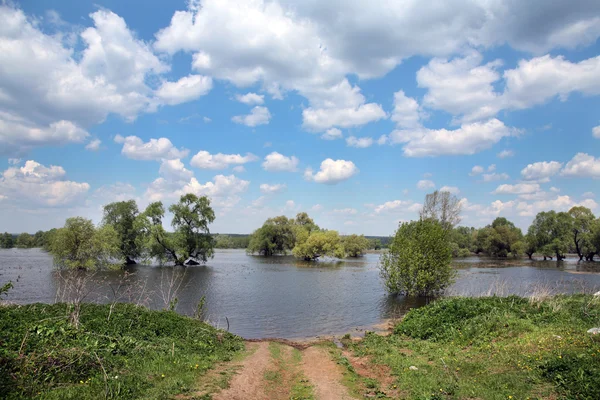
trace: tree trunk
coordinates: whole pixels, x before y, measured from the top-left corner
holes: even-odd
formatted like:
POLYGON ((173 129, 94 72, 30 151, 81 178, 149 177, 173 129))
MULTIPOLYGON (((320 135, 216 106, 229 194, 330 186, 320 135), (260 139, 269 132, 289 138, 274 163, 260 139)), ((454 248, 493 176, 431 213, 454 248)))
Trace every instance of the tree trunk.
POLYGON ((125 266, 126 265, 133 265, 137 264, 135 260, 132 259, 128 256, 126 256, 125 266))

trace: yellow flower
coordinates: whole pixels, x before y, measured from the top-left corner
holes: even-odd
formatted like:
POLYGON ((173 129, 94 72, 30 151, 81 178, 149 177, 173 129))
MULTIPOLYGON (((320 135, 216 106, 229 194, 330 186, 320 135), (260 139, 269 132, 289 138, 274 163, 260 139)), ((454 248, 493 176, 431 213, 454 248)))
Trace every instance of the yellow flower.
POLYGON ((160 376, 163 378, 166 376, 163 374, 160 376))

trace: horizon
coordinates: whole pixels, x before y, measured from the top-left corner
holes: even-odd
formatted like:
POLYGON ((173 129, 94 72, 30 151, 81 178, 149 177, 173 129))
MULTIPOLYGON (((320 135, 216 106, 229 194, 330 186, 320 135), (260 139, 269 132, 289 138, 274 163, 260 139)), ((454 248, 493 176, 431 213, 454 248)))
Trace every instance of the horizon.
MULTIPOLYGON (((156 0, 140 2, 53 0, 43 2, 15 1, 0 6, 0 45, 3 50, 0 77, 0 232, 33 232, 62 227, 67 217, 81 216, 100 223, 103 204, 134 198, 142 211, 153 200, 173 204, 184 193, 209 196, 217 217, 210 230, 248 235, 272 217, 307 212, 319 226, 348 234, 383 237, 393 236, 400 222, 417 219, 426 193, 446 189, 463 201, 462 226, 480 228, 503 216, 525 232, 538 211, 565 211, 579 204, 600 215, 597 200, 600 190, 600 2, 590 0, 526 3, 492 1, 427 4, 407 2, 325 1, 199 0, 164 2, 156 0)), ((168 212, 163 225, 171 227, 168 212)))

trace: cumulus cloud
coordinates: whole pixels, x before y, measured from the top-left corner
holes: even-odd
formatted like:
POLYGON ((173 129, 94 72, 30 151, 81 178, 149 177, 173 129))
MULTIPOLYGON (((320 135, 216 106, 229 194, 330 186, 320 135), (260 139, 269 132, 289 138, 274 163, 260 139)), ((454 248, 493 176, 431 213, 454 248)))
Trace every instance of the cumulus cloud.
POLYGON ((21 208, 36 207, 59 207, 70 206, 82 202, 90 187, 88 183, 82 183, 66 180, 66 170, 59 166, 51 166, 47 167, 33 160, 27 160, 23 167, 12 167, 5 170, 0 178, 0 194, 6 200, 21 208))
POLYGON ((594 138, 600 139, 600 125, 593 128, 592 129, 592 134, 594 138))
POLYGON ((413 212, 418 212, 422 209, 422 205, 409 200, 392 200, 394 201, 389 201, 382 204, 374 206, 374 210, 376 214, 395 211, 402 212, 406 211, 413 212))
POLYGON ((459 188, 454 186, 444 186, 439 189, 440 192, 448 192, 455 195, 458 195, 460 192, 459 188))
POLYGON ((183 158, 187 157, 189 150, 183 148, 181 149, 177 149, 168 138, 151 139, 147 142, 136 136, 132 136, 124 137, 120 135, 116 135, 114 141, 123 145, 121 153, 129 158, 137 160, 148 160, 175 159, 183 158))
POLYGON ((273 194, 282 192, 286 190, 287 186, 284 184, 261 184, 260 187, 260 191, 265 194, 273 194))
POLYGON ((530 164, 528 164, 525 168, 521 170, 521 175, 524 180, 534 180, 542 182, 546 182, 549 181, 549 178, 557 174, 561 169, 563 164, 556 161, 552 161, 548 162, 544 161, 542 162, 537 162, 530 164))
POLYGON ((514 152, 513 150, 504 150, 500 152, 497 155, 498 158, 503 159, 513 157, 515 153, 514 152))
POLYGON ((327 140, 334 140, 339 139, 343 137, 342 132, 340 129, 336 128, 331 128, 321 135, 321 138, 327 140))
POLYGON ((392 121, 394 121, 399 128, 417 128, 421 126, 421 112, 419 104, 416 100, 405 95, 404 91, 400 90, 394 94, 394 109, 391 116, 392 121))
POLYGON ((244 115, 240 115, 232 117, 232 121, 236 123, 245 125, 249 127, 256 127, 256 126, 268 124, 271 118, 271 115, 267 107, 261 106, 256 106, 251 110, 250 114, 244 115))
POLYGON ((248 152, 245 156, 238 154, 226 154, 218 153, 213 155, 206 151, 200 151, 192 157, 190 164, 195 167, 203 169, 211 169, 216 170, 221 169, 225 169, 232 165, 241 165, 250 162, 257 161, 258 157, 248 152))
POLYGON ((526 194, 538 192, 540 189, 540 185, 536 183, 519 183, 514 185, 508 184, 504 184, 497 187, 493 193, 496 194, 526 194))
POLYGON ((359 212, 355 209, 353 208, 345 208, 343 209, 335 209, 331 212, 334 214, 341 215, 355 215, 359 212))
POLYGON ((373 143, 373 139, 369 137, 365 137, 359 138, 352 136, 351 136, 346 139, 346 143, 349 147, 362 148, 366 148, 370 147, 373 143))
POLYGON ((426 190, 435 188, 435 184, 433 181, 429 180, 420 180, 416 185, 418 189, 422 190, 426 190))
POLYGON ((188 75, 190 76, 183 77, 175 82, 163 82, 159 89, 156 92, 156 96, 160 99, 162 103, 170 105, 175 105, 195 100, 202 96, 207 94, 212 88, 212 80, 210 77, 199 75, 188 75))
POLYGON ((476 165, 474 165, 469 175, 474 176, 481 174, 484 172, 484 168, 482 166, 476 165))
POLYGON ((320 169, 317 173, 313 173, 312 169, 308 168, 304 174, 305 179, 320 183, 332 185, 347 180, 359 172, 359 170, 352 161, 340 160, 334 160, 329 158, 321 162, 320 169))
POLYGON ((266 171, 277 172, 281 171, 296 172, 299 161, 295 156, 288 157, 281 154, 277 152, 273 152, 265 157, 265 161, 261 164, 266 171))
POLYGON ((507 180, 510 178, 508 174, 504 173, 490 173, 488 174, 484 174, 482 175, 483 179, 483 182, 490 182, 502 180, 507 180))
POLYGON ((561 173, 562 176, 571 177, 589 177, 597 179, 600 178, 600 158, 596 158, 586 153, 577 153, 565 166, 561 173))
POLYGON ((260 105, 264 103, 264 95, 260 95, 252 92, 250 92, 243 95, 239 94, 235 95, 236 100, 242 103, 249 105, 260 105))
POLYGON ((403 154, 410 157, 417 157, 447 155, 471 155, 487 149, 499 142, 502 138, 518 135, 520 131, 516 129, 505 126, 504 123, 495 118, 485 122, 475 122, 463 125, 459 128, 454 130, 440 129, 430 129, 424 128, 412 130, 396 130, 391 133, 390 138, 393 143, 403 143, 403 154))
POLYGON ((98 151, 102 142, 98 139, 92 139, 85 147, 85 149, 91 151, 98 151))

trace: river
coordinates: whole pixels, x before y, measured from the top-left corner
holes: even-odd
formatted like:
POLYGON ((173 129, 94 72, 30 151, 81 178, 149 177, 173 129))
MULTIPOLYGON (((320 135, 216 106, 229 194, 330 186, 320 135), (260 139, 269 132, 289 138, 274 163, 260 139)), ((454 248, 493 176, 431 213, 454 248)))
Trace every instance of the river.
MULTIPOLYGON (((289 257, 271 257, 247 256, 243 250, 217 250, 215 257, 204 266, 186 267, 132 266, 123 271, 104 271, 91 275, 85 301, 111 302, 115 299, 143 304, 153 308, 164 308, 173 275, 175 284, 181 283, 178 293, 177 311, 183 314, 192 315, 201 296, 206 296, 204 316, 213 324, 246 338, 265 338, 272 337, 295 339, 356 332, 370 329, 390 318, 397 318, 411 308, 425 304, 425 299, 409 299, 386 294, 377 269, 379 254, 368 254, 363 258, 339 261, 308 263, 289 257)), ((495 260, 487 258, 472 257, 453 261, 458 273, 456 283, 448 290, 451 295, 482 295, 488 293, 529 295, 533 291, 547 292, 552 294, 600 290, 600 263, 578 263, 574 258, 565 261, 495 260)), ((63 280, 53 268, 51 256, 39 249, 0 249, 0 285, 12 280, 14 287, 5 300, 17 303, 52 302, 61 299, 56 290, 64 286, 63 280)))

